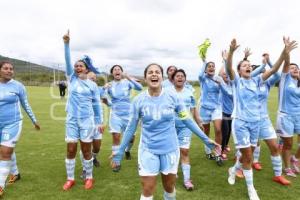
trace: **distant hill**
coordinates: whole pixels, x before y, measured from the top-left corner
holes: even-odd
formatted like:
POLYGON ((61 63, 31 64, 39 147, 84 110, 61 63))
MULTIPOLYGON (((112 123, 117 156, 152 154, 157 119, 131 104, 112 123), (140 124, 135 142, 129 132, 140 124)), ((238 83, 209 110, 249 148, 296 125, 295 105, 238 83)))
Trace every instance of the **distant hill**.
MULTIPOLYGON (((53 74, 54 69, 46 66, 40 65, 26 61, 7 57, 3 56, 0 55, 0 61, 9 61, 13 64, 14 68, 15 76, 14 78, 22 82, 26 85, 50 85, 54 80, 54 72, 53 74)), ((61 70, 55 70, 55 72, 56 80, 61 78, 64 79, 64 72, 61 70)))

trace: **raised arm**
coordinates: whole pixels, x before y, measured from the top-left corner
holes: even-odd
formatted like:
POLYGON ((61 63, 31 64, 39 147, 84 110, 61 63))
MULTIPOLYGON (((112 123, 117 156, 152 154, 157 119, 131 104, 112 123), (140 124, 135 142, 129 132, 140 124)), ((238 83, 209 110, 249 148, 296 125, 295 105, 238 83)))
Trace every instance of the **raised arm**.
POLYGON ((129 76, 125 73, 123 73, 123 76, 130 82, 133 89, 139 91, 141 91, 143 88, 143 86, 135 80, 129 76))
POLYGON ((235 73, 232 67, 232 60, 234 52, 239 46, 240 45, 237 45, 236 39, 233 39, 231 42, 230 47, 227 58, 227 61, 225 67, 226 65, 226 70, 228 73, 230 79, 233 80, 234 80, 235 77, 235 73))
MULTIPOLYGON (((284 37, 284 42, 285 46, 283 50, 278 59, 270 70, 268 70, 262 75, 262 79, 265 80, 266 80, 272 75, 278 71, 280 67, 284 60, 286 60, 288 56, 289 58, 289 54, 293 49, 297 48, 297 44, 296 41, 290 41, 290 39, 284 37)), ((285 73, 289 72, 288 71, 288 66, 286 61, 283 71, 285 73)))
POLYGON ((203 58, 203 63, 201 68, 200 69, 199 76, 198 77, 199 81, 201 81, 203 77, 205 72, 205 68, 207 64, 206 60, 204 59, 203 58))
POLYGON ((245 61, 249 59, 248 58, 252 53, 250 48, 246 47, 244 51, 244 56, 243 60, 245 61))
POLYGON ((69 42, 70 40, 69 29, 66 34, 63 36, 64 46, 65 55, 66 69, 66 74, 67 76, 71 76, 72 75, 74 71, 73 72, 73 68, 71 64, 70 51, 69 42))

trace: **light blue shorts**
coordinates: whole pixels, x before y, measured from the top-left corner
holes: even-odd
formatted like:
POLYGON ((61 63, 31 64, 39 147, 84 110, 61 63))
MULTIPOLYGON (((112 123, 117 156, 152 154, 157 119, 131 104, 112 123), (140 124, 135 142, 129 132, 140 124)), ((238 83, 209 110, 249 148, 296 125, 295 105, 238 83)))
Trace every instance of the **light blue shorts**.
POLYGON ((294 134, 300 134, 300 115, 290 115, 285 113, 279 112, 278 111, 277 122, 277 127, 276 127, 280 136, 283 137, 293 137, 294 134))
POLYGON ((259 135, 259 121, 255 122, 248 122, 238 119, 233 119, 232 124, 232 133, 235 145, 237 149, 243 148, 247 148, 251 146, 257 146, 258 139, 259 135))
POLYGON ((179 143, 179 147, 181 148, 188 149, 190 148, 192 132, 186 127, 181 128, 177 127, 176 129, 177 133, 177 135, 179 143))
POLYGON ((165 174, 163 175, 173 174, 177 174, 178 167, 180 155, 179 149, 173 152, 167 153, 169 154, 164 154, 160 155, 151 153, 150 151, 142 148, 139 148, 138 153, 138 167, 139 175, 142 176, 156 176, 160 173, 165 174))
POLYGON ((96 127, 93 135, 93 140, 101 140, 103 135, 101 135, 103 134, 99 132, 97 128, 96 127))
POLYGON ((202 107, 200 107, 200 116, 203 122, 203 124, 208 124, 212 121, 217 120, 222 120, 222 108, 223 107, 219 106, 217 107, 213 110, 202 107))
POLYGON ((92 117, 87 118, 83 118, 67 117, 66 124, 66 132, 65 141, 68 143, 75 143, 79 140, 87 143, 92 142, 96 127, 95 128, 94 118, 92 117))
POLYGON ((265 118, 262 118, 259 123, 259 139, 263 140, 276 139, 277 137, 276 133, 274 129, 271 121, 269 117, 265 118))
POLYGON ((117 115, 112 112, 110 114, 109 125, 110 133, 123 133, 125 130, 127 126, 129 121, 129 117, 127 116, 121 116, 117 115))
POLYGON ((3 146, 10 147, 14 148, 15 147, 18 140, 21 134, 22 126, 22 120, 14 122, 13 123, 4 125, 0 125, 1 144, 3 146))

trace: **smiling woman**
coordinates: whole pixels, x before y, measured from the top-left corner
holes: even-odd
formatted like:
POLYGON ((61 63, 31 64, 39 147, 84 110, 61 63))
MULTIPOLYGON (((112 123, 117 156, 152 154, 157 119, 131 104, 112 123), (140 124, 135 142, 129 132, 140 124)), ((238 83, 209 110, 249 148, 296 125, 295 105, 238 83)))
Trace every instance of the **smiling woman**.
POLYGON ((20 136, 22 127, 23 118, 21 113, 20 104, 30 118, 36 129, 39 130, 40 128, 30 106, 28 102, 25 88, 23 84, 17 81, 12 79, 14 72, 13 65, 9 62, 4 61, 0 63, 0 133, 1 137, 0 142, 0 157, 1 155, 0 164, 0 198, 4 193, 5 182, 7 177, 11 171, 12 175, 9 181, 11 183, 15 182, 18 179, 20 179, 20 175, 18 172, 16 164, 16 157, 14 151, 15 146, 20 136))
POLYGON ((162 181, 164 189, 164 199, 172 200, 176 199, 175 184, 180 154, 175 125, 175 118, 176 116, 211 149, 218 145, 206 136, 196 124, 193 120, 189 118, 189 112, 184 104, 175 93, 169 90, 162 89, 163 74, 163 70, 161 66, 157 64, 149 64, 144 71, 144 77, 149 88, 135 97, 131 106, 129 123, 126 129, 118 152, 113 154, 112 169, 116 168, 120 169, 120 164, 125 149, 136 130, 139 120, 142 121, 141 139, 138 151, 138 169, 143 189, 140 200, 152 200, 156 185, 156 178, 158 174, 161 174, 162 181))
POLYGON ((85 170, 85 189, 91 189, 93 186, 93 160, 91 152, 91 145, 96 127, 101 134, 103 131, 103 126, 102 124, 103 120, 102 113, 99 90, 95 82, 87 79, 87 73, 91 71, 99 73, 92 64, 91 59, 87 56, 75 63, 74 68, 72 68, 71 64, 69 44, 70 39, 69 30, 63 37, 65 49, 66 72, 69 88, 69 96, 66 110, 67 114, 66 123, 66 135, 65 140, 67 143, 67 157, 65 161, 67 174, 67 180, 63 186, 63 190, 69 190, 74 186, 75 182, 74 178, 75 162, 75 158, 77 150, 77 144, 80 140, 80 145, 83 156, 83 167, 85 170))

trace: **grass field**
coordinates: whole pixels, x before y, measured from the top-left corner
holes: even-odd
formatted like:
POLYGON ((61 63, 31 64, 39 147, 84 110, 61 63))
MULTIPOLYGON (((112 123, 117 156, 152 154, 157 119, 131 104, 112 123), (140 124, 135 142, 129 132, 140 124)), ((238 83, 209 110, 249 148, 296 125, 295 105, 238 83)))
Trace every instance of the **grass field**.
MULTIPOLYGON (((78 184, 70 191, 66 192, 62 192, 62 186, 66 179, 65 164, 64 160, 66 152, 66 145, 64 141, 65 131, 64 120, 53 120, 50 115, 50 109, 52 104, 58 104, 54 109, 55 116, 65 117, 64 104, 65 100, 51 97, 51 89, 44 87, 27 87, 30 102, 33 109, 41 126, 41 132, 35 131, 27 116, 24 117, 24 124, 21 138, 16 148, 16 152, 19 169, 23 178, 13 185, 6 187, 5 199, 19 200, 46 200, 51 199, 55 200, 66 199, 75 200, 79 199, 116 200, 128 200, 139 199, 141 188, 137 168, 137 150, 138 142, 136 142, 133 148, 133 160, 129 161, 123 160, 122 165, 122 170, 118 173, 113 173, 110 168, 108 158, 111 152, 111 136, 106 130, 104 135, 102 148, 100 153, 101 167, 94 169, 95 186, 93 190, 89 191, 84 190, 82 182, 79 177, 81 170, 80 160, 77 158, 75 175, 78 184)), ((234 186, 230 186, 227 182, 227 170, 233 163, 232 159, 226 162, 223 167, 218 167, 215 162, 209 161, 205 158, 202 142, 193 136, 191 150, 191 177, 195 186, 195 190, 191 192, 187 192, 182 186, 182 174, 180 169, 176 187, 178 200, 238 200, 247 199, 247 193, 244 180, 238 179, 234 186)), ((300 182, 299 178, 290 179, 293 184, 288 187, 284 187, 272 182, 273 173, 268 149, 264 143, 262 146, 261 161, 263 165, 263 170, 259 172, 254 172, 254 182, 259 195, 262 200, 273 199, 286 199, 295 200, 300 199, 300 182)), ((274 123, 277 107, 277 90, 273 89, 271 94, 269 107, 272 120, 274 123)), ((163 189, 159 179, 154 199, 162 199, 163 189)), ((54 88, 56 96, 58 88, 54 88)), ((232 153, 229 158, 233 158, 232 153)))

